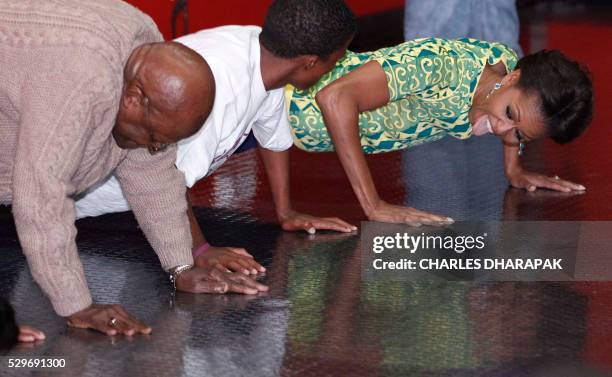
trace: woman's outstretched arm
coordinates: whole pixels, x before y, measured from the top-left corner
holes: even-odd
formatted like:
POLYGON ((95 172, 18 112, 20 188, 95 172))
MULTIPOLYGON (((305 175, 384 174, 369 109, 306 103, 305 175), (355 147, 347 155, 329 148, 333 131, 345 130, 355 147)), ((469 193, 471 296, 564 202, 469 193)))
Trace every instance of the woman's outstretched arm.
POLYGON ((510 184, 516 188, 525 189, 530 192, 540 188, 544 188, 557 191, 565 192, 580 191, 584 191, 585 187, 576 183, 562 179, 557 176, 550 177, 545 175, 527 171, 522 168, 518 154, 519 149, 517 145, 504 144, 504 164, 505 174, 510 184))
POLYGON ((372 178, 371 174, 361 147, 358 123, 359 113, 376 109, 388 103, 390 98, 386 75, 378 62, 369 62, 356 70, 328 85, 316 95, 316 100, 321 110, 327 128, 334 144, 335 149, 357 197, 363 209, 370 220, 389 222, 404 222, 416 225, 441 222, 445 223, 453 221, 448 218, 427 213, 408 207, 391 205, 380 199, 372 178))

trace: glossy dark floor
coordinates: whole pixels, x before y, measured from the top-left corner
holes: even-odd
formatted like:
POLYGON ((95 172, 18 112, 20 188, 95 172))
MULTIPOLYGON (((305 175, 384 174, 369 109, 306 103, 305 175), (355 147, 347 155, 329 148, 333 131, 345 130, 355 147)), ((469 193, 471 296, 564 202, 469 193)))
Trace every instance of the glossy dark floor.
MULTIPOLYGON (((320 234, 311 239, 304 234, 282 233, 273 222, 273 208, 264 175, 252 151, 233 158, 212 177, 198 186, 194 195, 203 227, 212 244, 247 247, 269 270, 263 281, 270 285, 272 291, 260 297, 179 294, 173 307, 169 304, 170 288, 158 263, 130 214, 115 214, 78 222, 80 252, 94 299, 99 302, 119 302, 155 328, 152 336, 111 339, 93 332, 67 329, 31 278, 20 249, 9 211, 0 211, 0 295, 9 298, 17 311, 19 321, 44 329, 48 340, 31 348, 16 348, 11 354, 67 357, 69 369, 50 375, 125 376, 272 376, 276 375, 319 376, 596 376, 612 369, 612 283, 463 283, 387 283, 362 280, 358 237, 320 234)), ((559 48, 590 66, 598 95, 594 125, 577 143, 562 147, 546 142, 528 147, 525 164, 533 169, 579 182, 589 189, 582 195, 563 195, 550 192, 527 193, 509 189, 503 175, 500 144, 493 138, 474 138, 465 142, 446 139, 401 153, 373 156, 369 160, 381 193, 386 200, 452 216, 457 220, 611 220, 612 164, 609 157, 612 87, 612 53, 603 46, 612 40, 612 23, 600 21, 588 23, 582 17, 534 21, 525 27, 527 48, 559 48)), ((295 207, 319 215, 337 215, 354 222, 365 219, 334 154, 308 154, 294 150, 292 166, 295 207)), ((24 375, 3 369, 0 375, 24 375)))

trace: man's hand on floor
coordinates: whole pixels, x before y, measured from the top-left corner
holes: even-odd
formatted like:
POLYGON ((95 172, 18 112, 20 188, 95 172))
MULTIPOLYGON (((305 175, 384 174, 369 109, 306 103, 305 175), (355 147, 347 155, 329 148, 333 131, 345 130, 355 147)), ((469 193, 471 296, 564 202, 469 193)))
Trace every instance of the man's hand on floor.
POLYGON ((92 305, 66 318, 68 326, 84 329, 91 329, 96 330, 111 336, 122 334, 129 336, 137 334, 150 334, 151 328, 132 316, 119 305, 104 305, 92 304, 92 305))
POLYGON ((232 292, 246 294, 255 294, 267 291, 268 287, 241 273, 223 271, 214 267, 199 267, 195 267, 182 273, 178 277, 176 283, 176 287, 178 291, 194 293, 222 293, 232 292))

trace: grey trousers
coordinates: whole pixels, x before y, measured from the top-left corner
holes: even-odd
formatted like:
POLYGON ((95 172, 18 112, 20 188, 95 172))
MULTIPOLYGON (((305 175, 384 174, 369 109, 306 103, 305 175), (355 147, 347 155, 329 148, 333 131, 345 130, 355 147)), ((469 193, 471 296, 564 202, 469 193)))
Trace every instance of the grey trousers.
POLYGON ((404 27, 404 34, 405 40, 427 37, 437 37, 451 39, 469 37, 489 41, 504 43, 516 51, 518 55, 522 57, 522 51, 519 45, 519 20, 515 0, 406 0, 404 27))

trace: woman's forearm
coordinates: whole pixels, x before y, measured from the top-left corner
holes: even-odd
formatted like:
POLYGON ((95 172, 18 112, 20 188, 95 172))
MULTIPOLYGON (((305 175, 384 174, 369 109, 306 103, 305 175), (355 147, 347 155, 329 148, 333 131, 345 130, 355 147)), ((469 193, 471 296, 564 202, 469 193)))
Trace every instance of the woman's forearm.
POLYGON ((357 102, 347 93, 343 93, 343 89, 336 89, 332 87, 328 87, 317 94, 317 102, 321 109, 326 126, 334 144, 335 149, 355 193, 367 216, 375 209, 380 199, 373 180, 363 152, 361 148, 358 125, 359 107, 357 102))
POLYGON ((359 131, 359 113, 375 109, 387 104, 390 99, 386 76, 379 63, 372 61, 358 68, 354 71, 327 86, 317 94, 316 100, 322 112, 325 123, 334 144, 336 151, 358 199, 368 217, 381 201, 375 186, 361 146, 359 131))

